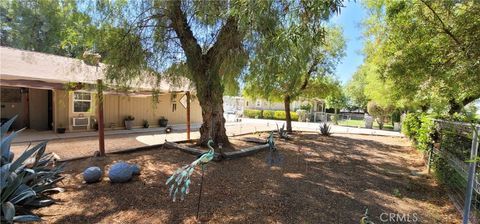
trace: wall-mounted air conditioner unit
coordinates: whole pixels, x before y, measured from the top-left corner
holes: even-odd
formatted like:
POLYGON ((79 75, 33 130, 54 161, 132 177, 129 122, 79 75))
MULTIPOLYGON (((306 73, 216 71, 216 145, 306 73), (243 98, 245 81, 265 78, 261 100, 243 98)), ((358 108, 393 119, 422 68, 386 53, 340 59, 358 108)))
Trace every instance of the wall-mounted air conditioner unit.
POLYGON ((89 119, 90 121, 89 117, 74 117, 73 120, 73 125, 71 126, 76 127, 88 127, 89 125, 89 119))

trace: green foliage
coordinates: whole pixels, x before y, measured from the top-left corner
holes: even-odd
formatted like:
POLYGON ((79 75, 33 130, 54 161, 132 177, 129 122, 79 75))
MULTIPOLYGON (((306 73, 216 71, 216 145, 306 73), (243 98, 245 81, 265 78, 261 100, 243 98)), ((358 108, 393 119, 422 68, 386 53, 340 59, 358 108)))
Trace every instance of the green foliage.
POLYGON ((301 105, 300 108, 301 110, 310 111, 312 107, 312 105, 310 104, 303 104, 305 105, 301 105))
MULTIPOLYGON (((285 111, 279 111, 281 110, 276 111, 272 110, 263 110, 246 109, 243 113, 244 116, 250 118, 261 118, 268 119, 285 120, 286 118, 286 116, 285 111)), ((292 120, 298 120, 298 114, 295 112, 290 112, 292 120)))
POLYGON ((417 133, 421 126, 420 115, 422 114, 418 113, 408 113, 403 121, 402 126, 402 133, 403 133, 408 137, 414 141, 417 134, 417 133))
POLYGON ((46 195, 49 193, 63 191, 63 189, 56 187, 56 183, 63 179, 60 175, 63 166, 52 167, 52 162, 54 158, 52 154, 45 154, 46 142, 43 142, 26 150, 13 161, 13 154, 10 150, 11 142, 18 132, 13 132, 6 137, 6 133, 16 117, 16 116, 1 126, 1 182, 0 180, 2 210, 1 211, 1 221, 7 223, 33 221, 41 221, 40 217, 28 212, 28 209, 49 206, 55 202, 46 195))
MULTIPOLYGON (((274 114, 274 119, 279 120, 286 120, 286 115, 285 111, 275 111, 274 114)), ((290 112, 291 118, 291 119, 296 121, 297 119, 298 121, 298 114, 295 112, 290 112)))
POLYGON ((2 46, 7 46, 21 49, 30 50, 72 57, 81 57, 84 51, 93 47, 94 41, 94 36, 98 33, 92 21, 91 17, 77 9, 78 3, 73 0, 60 1, 48 0, 43 1, 0 1, 0 21, 2 24, 0 31, 0 41, 2 46))
POLYGON ((433 142, 432 135, 433 135, 435 130, 434 121, 432 117, 428 115, 424 114, 423 113, 420 117, 420 127, 416 133, 415 139, 417 144, 417 149, 418 149, 422 151, 427 151, 432 146, 433 142))
POLYGON ((263 116, 261 116, 265 119, 274 119, 274 117, 275 111, 271 110, 264 110, 263 112, 263 116))
POLYGON ((408 113, 405 118, 402 125, 402 132, 407 136, 414 141, 418 150, 425 151, 429 149, 433 143, 433 136, 435 132, 435 124, 432 116, 424 113, 408 113))
POLYGON ((350 105, 353 109, 366 109, 369 98, 365 95, 365 88, 367 84, 366 78, 366 74, 360 69, 353 74, 351 79, 348 82, 346 86, 345 93, 350 105))
POLYGON ((347 105, 347 98, 345 95, 343 88, 338 81, 334 81, 332 90, 326 98, 325 97, 326 102, 326 106, 330 108, 334 108, 336 113, 341 109, 345 108, 347 105))
MULTIPOLYGON (((377 1, 369 0, 364 3, 372 12, 370 16, 364 23, 367 29, 365 39, 367 40, 365 50, 366 58, 364 66, 373 68, 375 76, 371 78, 384 82, 389 90, 388 95, 380 94, 372 94, 368 97, 382 104, 379 100, 380 97, 397 99, 405 107, 412 108, 431 109, 438 113, 450 113, 459 112, 463 106, 480 97, 480 86, 471 83, 480 83, 480 66, 477 66, 480 55, 480 42, 476 41, 480 38, 480 19, 478 15, 480 11, 480 5, 473 1, 456 1, 452 0, 442 1, 405 0, 397 1, 377 1)), ((371 90, 381 87, 373 81, 371 90)))
POLYGON ((434 170, 435 170, 434 174, 437 180, 442 184, 451 187, 459 188, 457 187, 466 188, 467 183, 465 178, 460 175, 449 163, 448 159, 441 155, 437 155, 433 157, 432 165, 434 170))
POLYGON ((396 110, 392 113, 391 117, 392 115, 392 122, 400 122, 401 120, 401 115, 400 111, 396 110))
POLYGON ((243 111, 243 115, 246 117, 251 118, 263 118, 262 112, 264 111, 260 110, 254 110, 246 109, 243 111))
MULTIPOLYGON (((343 38, 341 29, 334 27, 327 27, 324 23, 331 15, 332 10, 324 7, 333 2, 298 2, 292 1, 293 5, 300 3, 299 7, 290 7, 280 13, 285 15, 286 22, 274 23, 268 27, 269 31, 255 47, 255 53, 250 62, 248 72, 244 78, 245 85, 244 95, 258 98, 262 98, 272 101, 282 101, 288 104, 301 96, 307 98, 317 97, 322 98, 326 96, 330 89, 327 84, 328 79, 334 72, 339 60, 344 54, 345 42, 343 38), (302 19, 297 19, 298 15, 302 19)), ((267 15, 266 21, 272 21, 267 15)), ((287 127, 291 127, 288 122, 287 120, 287 127)))
POLYGON ((376 120, 378 124, 380 129, 383 129, 383 126, 392 110, 392 108, 388 107, 384 107, 380 105, 373 101, 370 101, 367 105, 367 110, 369 114, 373 116, 376 120))

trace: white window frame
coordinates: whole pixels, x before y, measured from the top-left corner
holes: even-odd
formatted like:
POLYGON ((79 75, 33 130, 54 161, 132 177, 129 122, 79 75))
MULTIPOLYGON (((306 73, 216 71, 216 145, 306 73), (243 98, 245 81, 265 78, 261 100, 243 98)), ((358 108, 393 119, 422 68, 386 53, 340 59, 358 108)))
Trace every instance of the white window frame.
POLYGON ((76 91, 72 93, 72 109, 73 113, 88 113, 92 110, 93 106, 92 94, 90 92, 76 91), (75 111, 75 102, 90 102, 90 108, 86 111, 85 112, 81 111, 75 111), (89 94, 90 96, 90 100, 86 100, 80 99, 82 100, 75 99, 75 95, 76 93, 89 94))
POLYGON ((257 108, 259 108, 263 105, 262 104, 261 100, 256 100, 256 104, 255 104, 257 108))

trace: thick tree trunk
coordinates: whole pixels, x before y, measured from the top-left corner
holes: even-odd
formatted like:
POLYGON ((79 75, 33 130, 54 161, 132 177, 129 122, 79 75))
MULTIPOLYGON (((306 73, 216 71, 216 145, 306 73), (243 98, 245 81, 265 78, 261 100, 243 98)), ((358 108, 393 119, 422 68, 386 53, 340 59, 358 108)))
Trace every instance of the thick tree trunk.
POLYGON ((221 82, 222 77, 220 73, 220 68, 229 51, 242 49, 242 45, 243 35, 238 31, 237 22, 233 17, 227 19, 220 30, 216 42, 212 45, 207 52, 203 52, 202 48, 193 34, 192 30, 188 22, 186 14, 182 10, 180 0, 169 1, 169 13, 168 15, 172 22, 171 26, 176 33, 186 57, 186 63, 191 73, 191 78, 195 85, 197 91, 197 95, 202 111, 203 123, 200 129, 201 136, 199 143, 205 145, 210 138, 217 144, 229 145, 229 143, 224 124, 225 120, 223 116, 223 94, 224 88, 221 82))
POLYGON ((291 100, 289 95, 288 95, 284 97, 284 104, 286 116, 286 131, 291 133, 292 131, 292 126, 291 122, 292 122, 291 118, 290 109, 290 104, 291 100))
POLYGON ((197 96, 201 106, 202 110, 202 114, 203 122, 200 128, 200 139, 199 143, 205 146, 209 139, 211 139, 217 144, 221 143, 225 146, 229 145, 228 138, 226 134, 225 124, 223 105, 223 89, 220 83, 220 78, 218 75, 211 78, 216 80, 211 80, 210 84, 197 85, 197 96))

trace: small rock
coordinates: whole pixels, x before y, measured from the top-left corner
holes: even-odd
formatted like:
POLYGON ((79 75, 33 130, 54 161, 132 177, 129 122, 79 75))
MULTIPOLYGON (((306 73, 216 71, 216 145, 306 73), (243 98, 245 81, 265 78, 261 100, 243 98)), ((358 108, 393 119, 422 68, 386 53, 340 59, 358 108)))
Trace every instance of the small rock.
POLYGON ((102 170, 98 167, 88 167, 88 168, 84 170, 83 175, 84 179, 86 183, 94 183, 100 181, 100 180, 102 176, 102 170))

